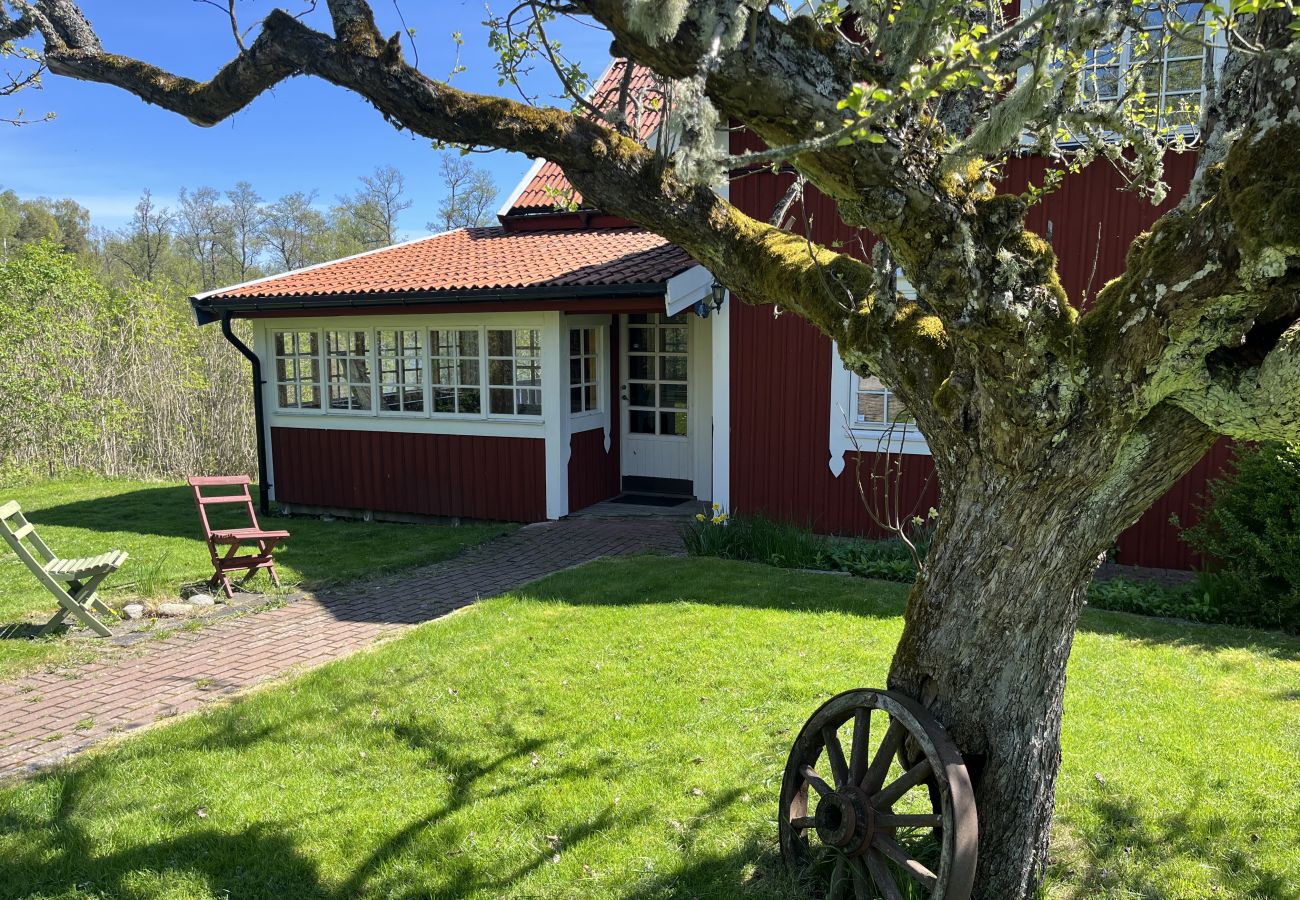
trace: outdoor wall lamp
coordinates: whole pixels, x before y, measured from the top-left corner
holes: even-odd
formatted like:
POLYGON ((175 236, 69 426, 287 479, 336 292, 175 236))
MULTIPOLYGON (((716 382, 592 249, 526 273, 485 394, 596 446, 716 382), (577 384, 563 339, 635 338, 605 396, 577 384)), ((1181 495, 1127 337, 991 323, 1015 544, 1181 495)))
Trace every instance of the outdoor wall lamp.
POLYGON ((695 312, 701 319, 707 319, 712 311, 720 311, 726 298, 727 290, 723 284, 716 280, 710 285, 710 296, 697 302, 695 306, 695 312))

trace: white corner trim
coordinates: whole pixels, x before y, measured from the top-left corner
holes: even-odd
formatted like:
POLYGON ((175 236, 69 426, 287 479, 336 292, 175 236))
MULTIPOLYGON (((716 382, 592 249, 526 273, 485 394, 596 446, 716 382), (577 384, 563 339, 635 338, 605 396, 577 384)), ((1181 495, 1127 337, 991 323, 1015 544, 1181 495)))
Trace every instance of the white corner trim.
POLYGON ((552 404, 553 411, 546 416, 544 428, 545 440, 545 490, 547 519, 555 520, 568 514, 568 460, 571 449, 567 409, 568 336, 561 311, 544 313, 545 324, 542 331, 543 410, 547 410, 547 403, 552 404), (556 373, 548 382, 546 375, 548 371, 556 373))
POLYGON ((241 283, 218 288, 193 295, 192 300, 201 300, 230 291, 273 281, 290 276, 311 271, 344 262, 390 251, 453 233, 462 229, 453 229, 439 233, 426 235, 386 246, 331 260, 302 267, 284 272, 249 280, 241 283))
POLYGON ((730 510, 730 401, 731 397, 730 328, 730 303, 725 305, 710 317, 712 360, 712 502, 717 503, 724 510, 730 510))
POLYGON ((854 396, 854 375, 844 365, 840 357, 837 344, 832 342, 831 380, 829 422, 829 468, 836 478, 840 477, 846 466, 845 456, 850 452, 885 453, 909 455, 931 455, 927 442, 914 423, 890 429, 865 425, 854 427, 852 423, 854 396))
POLYGON ((669 279, 666 286, 665 299, 666 314, 672 316, 692 306, 697 302, 707 296, 714 279, 712 273, 701 265, 696 265, 669 279))

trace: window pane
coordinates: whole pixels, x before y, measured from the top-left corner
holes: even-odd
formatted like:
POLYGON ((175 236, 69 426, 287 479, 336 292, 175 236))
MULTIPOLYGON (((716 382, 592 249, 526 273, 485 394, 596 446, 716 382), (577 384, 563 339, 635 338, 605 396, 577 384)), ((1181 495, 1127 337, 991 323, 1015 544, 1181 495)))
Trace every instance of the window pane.
POLYGON ((570 389, 570 407, 571 413, 579 413, 584 411, 583 402, 583 388, 579 387, 574 387, 570 389))
POLYGON ((452 413, 456 412, 455 396, 456 392, 453 388, 445 387, 436 387, 433 391, 433 411, 443 413, 452 413))
POLYGON ((687 436, 687 414, 683 412, 661 412, 659 416, 660 420, 660 435, 670 435, 687 436))
MULTIPOLYGON (((514 364, 511 360, 491 359, 489 363, 489 385, 513 385, 514 364)), ((493 402, 493 411, 497 412, 495 402, 493 402)))
POLYGON ((660 376, 662 380, 687 382, 687 358, 683 356, 666 356, 660 358, 660 376))
POLYGON ((462 359, 458 365, 459 384, 464 385, 477 385, 480 383, 481 371, 479 360, 476 358, 468 360, 462 359))
POLYGON ((660 406, 675 409, 685 409, 687 405, 687 389, 686 385, 660 384, 660 406))
POLYGON ((656 406, 656 390, 654 384, 632 383, 629 386, 629 402, 630 406, 651 407, 656 406))
POLYGON ((859 421, 884 423, 884 394, 876 392, 860 392, 858 396, 857 412, 859 421))
POLYGON ((598 388, 596 385, 590 385, 585 388, 586 394, 586 408, 593 411, 599 407, 598 388))
POLYGON ((588 383, 594 383, 598 381, 597 366, 597 359, 593 356, 588 356, 582 362, 583 367, 582 380, 588 383))
POLYGON ((582 366, 582 358, 574 358, 570 359, 569 372, 570 384, 576 384, 581 383, 583 379, 582 366))
POLYGON ((280 385, 278 388, 278 405, 282 408, 289 408, 297 406, 297 388, 293 385, 280 385))
POLYGON ((576 356, 582 354, 583 344, 583 330, 569 330, 569 351, 571 356, 576 356))
POLYGON ((314 385, 302 385, 299 389, 299 404, 300 408, 311 409, 321 409, 321 401, 319 389, 314 385))
POLYGON ((477 388, 463 389, 459 391, 459 412, 469 414, 481 414, 482 410, 481 405, 481 391, 477 388))
POLYGON ((687 329, 674 327, 660 329, 660 350, 666 352, 673 352, 684 353, 687 349, 687 329))
POLYGON ((655 413, 650 411, 633 410, 629 412, 629 429, 632 433, 643 434, 655 434, 655 413))
POLYGON ((479 340, 479 332, 475 329, 471 330, 462 330, 458 332, 458 346, 460 355, 476 357, 480 355, 479 340))
POLYGON ((523 390, 518 392, 518 414, 523 415, 541 415, 541 394, 540 390, 523 390))
POLYGON ((494 414, 514 414, 514 409, 513 388, 501 389, 495 388, 490 391, 490 412, 494 414))
POLYGON ((489 330, 487 334, 488 356, 513 356, 513 349, 512 332, 500 330, 489 330))

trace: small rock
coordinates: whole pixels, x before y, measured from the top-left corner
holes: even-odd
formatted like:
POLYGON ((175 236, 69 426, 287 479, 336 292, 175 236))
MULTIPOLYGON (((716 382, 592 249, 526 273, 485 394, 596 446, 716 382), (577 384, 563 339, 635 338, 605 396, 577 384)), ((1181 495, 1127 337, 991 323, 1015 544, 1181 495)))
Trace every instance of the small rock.
POLYGON ((199 593, 188 598, 187 602, 192 605, 197 606, 215 606, 215 600, 211 595, 204 593, 199 593))
POLYGON ((157 608, 157 612, 160 616, 171 617, 182 617, 190 615, 195 611, 194 607, 187 603, 162 603, 157 608))
POLYGON ((143 604, 135 603, 123 606, 123 613, 127 619, 136 620, 143 618, 145 608, 143 604))

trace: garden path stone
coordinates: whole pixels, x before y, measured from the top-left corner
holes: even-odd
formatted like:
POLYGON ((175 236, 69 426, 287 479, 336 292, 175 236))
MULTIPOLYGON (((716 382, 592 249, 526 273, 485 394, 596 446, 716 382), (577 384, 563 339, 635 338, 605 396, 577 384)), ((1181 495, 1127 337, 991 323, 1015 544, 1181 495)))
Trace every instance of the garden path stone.
POLYGON ((454 559, 374 579, 302 594, 280 607, 215 621, 196 631, 176 629, 162 639, 133 643, 130 656, 39 672, 0 684, 0 777, 24 774, 43 768, 108 737, 130 732, 292 672, 300 672, 349 655, 383 638, 550 574, 606 556, 651 552, 681 554, 680 522, 669 518, 610 519, 576 518, 527 526, 508 536, 475 546, 454 559), (77 724, 93 719, 94 727, 78 730, 77 724))

